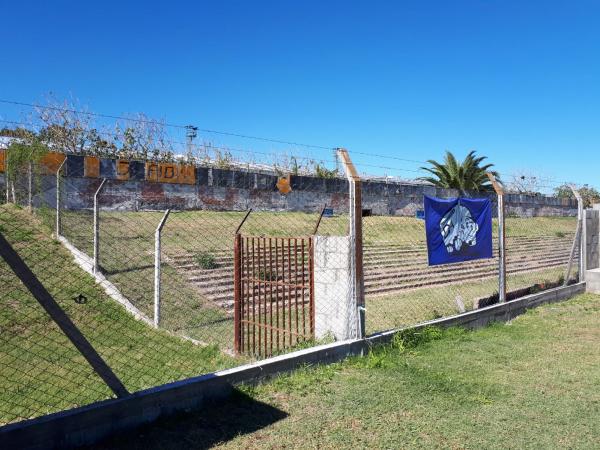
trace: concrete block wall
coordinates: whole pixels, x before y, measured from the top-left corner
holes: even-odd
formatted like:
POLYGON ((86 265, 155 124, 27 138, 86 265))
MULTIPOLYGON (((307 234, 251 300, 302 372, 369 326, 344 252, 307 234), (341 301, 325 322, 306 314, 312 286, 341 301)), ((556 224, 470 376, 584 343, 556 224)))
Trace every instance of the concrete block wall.
POLYGON ((349 237, 345 236, 314 236, 314 289, 315 311, 315 335, 317 339, 331 337, 337 340, 344 340, 358 337, 357 329, 357 310, 351 294, 350 252, 351 248, 349 237))
MULTIPOLYGON (((336 213, 346 213, 348 206, 348 184, 346 179, 329 179, 306 176, 291 176, 291 192, 287 195, 281 195, 276 188, 277 176, 269 174, 214 168, 196 168, 195 182, 188 184, 151 182, 143 179, 138 165, 131 163, 128 170, 136 169, 127 181, 120 181, 111 176, 100 198, 101 208, 128 210, 177 208, 184 209, 245 210, 252 208, 256 210, 318 212, 325 206, 333 208, 336 213)), ((427 185, 367 180, 363 182, 363 209, 368 210, 374 215, 390 215, 414 217, 417 211, 423 209, 423 196, 428 195, 443 198, 460 196, 458 191, 427 185)), ((508 216, 526 217, 541 216, 577 216, 577 206, 575 200, 552 197, 508 194, 505 199, 508 216)), ((100 182, 100 178, 85 177, 71 169, 71 175, 63 178, 64 206, 68 209, 92 208, 93 195, 100 182)), ((36 201, 40 204, 55 205, 54 176, 45 176, 42 181, 41 197, 36 201)), ((111 174, 114 170, 103 171, 103 167, 110 165, 111 160, 101 160, 100 176, 111 174)), ((495 194, 476 193, 472 196, 488 195, 495 203, 495 194)), ((0 177, 0 189, 4 188, 3 177, 0 177)))
POLYGON ((588 270, 600 268, 600 210, 592 209, 588 209, 584 211, 585 222, 584 220, 584 240, 585 250, 584 250, 586 261, 586 269, 588 270))

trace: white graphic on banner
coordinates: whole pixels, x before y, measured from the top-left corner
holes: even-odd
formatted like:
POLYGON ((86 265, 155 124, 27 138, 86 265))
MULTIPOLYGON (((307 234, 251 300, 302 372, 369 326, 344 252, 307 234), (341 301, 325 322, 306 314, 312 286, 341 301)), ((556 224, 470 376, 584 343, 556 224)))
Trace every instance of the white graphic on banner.
POLYGON ((440 230, 448 253, 460 252, 464 245, 472 246, 476 246, 476 234, 478 230, 478 225, 472 218, 470 211, 465 207, 461 205, 457 205, 442 217, 440 224, 440 230))

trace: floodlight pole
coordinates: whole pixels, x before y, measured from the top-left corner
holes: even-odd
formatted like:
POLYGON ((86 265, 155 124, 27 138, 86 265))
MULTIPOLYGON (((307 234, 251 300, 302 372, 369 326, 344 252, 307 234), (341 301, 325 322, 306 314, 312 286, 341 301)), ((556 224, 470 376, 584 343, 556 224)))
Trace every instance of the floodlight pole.
POLYGON ((155 268, 154 283, 154 327, 158 328, 160 324, 161 288, 161 232, 166 222, 171 210, 167 208, 162 218, 155 231, 155 259, 154 264, 155 268))
POLYGON ((506 300, 506 256, 505 215, 504 190, 493 174, 488 172, 487 175, 497 195, 498 219, 498 234, 499 244, 498 248, 499 256, 499 287, 498 291, 499 295, 499 303, 504 303, 506 300))
POLYGON ((365 304, 364 287, 362 221, 362 207, 361 180, 354 166, 346 149, 338 148, 337 153, 339 159, 344 167, 345 173, 349 183, 349 212, 350 230, 349 234, 351 249, 350 261, 351 279, 351 294, 355 302, 357 310, 358 322, 357 324, 358 338, 364 338, 366 333, 365 326, 365 304))
POLYGON ((99 269, 99 209, 98 196, 107 181, 105 177, 100 184, 94 195, 94 223, 94 235, 93 248, 94 252, 93 259, 93 270, 94 274, 98 273, 99 269))

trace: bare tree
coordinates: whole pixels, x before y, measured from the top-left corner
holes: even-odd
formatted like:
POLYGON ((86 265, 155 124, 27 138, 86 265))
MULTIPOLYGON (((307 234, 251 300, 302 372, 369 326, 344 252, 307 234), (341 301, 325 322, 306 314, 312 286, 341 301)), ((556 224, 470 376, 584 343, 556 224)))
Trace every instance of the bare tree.
POLYGON ((506 186, 506 191, 522 194, 535 195, 540 194, 543 187, 543 178, 531 172, 524 170, 518 170, 510 176, 510 180, 506 186))
POLYGON ((58 101, 54 96, 49 95, 46 100, 46 104, 36 108, 37 118, 42 125, 40 132, 40 139, 51 149, 71 153, 84 153, 88 147, 89 141, 89 134, 93 117, 87 113, 87 109, 81 106, 77 100, 68 100, 58 101))
POLYGON ((142 113, 139 113, 122 123, 118 121, 115 126, 116 130, 117 141, 120 145, 120 152, 122 157, 131 158, 138 158, 146 160, 165 161, 173 160, 174 157, 172 144, 168 137, 166 129, 166 124, 164 120, 154 120, 142 113))

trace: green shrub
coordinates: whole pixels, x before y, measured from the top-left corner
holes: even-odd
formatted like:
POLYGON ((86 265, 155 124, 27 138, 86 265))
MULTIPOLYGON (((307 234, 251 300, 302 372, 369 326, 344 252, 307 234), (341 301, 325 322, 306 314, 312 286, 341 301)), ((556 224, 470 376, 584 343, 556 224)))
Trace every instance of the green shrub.
POLYGON ((211 254, 206 252, 202 252, 194 256, 195 260, 200 267, 207 270, 214 269, 218 267, 215 257, 211 254))

